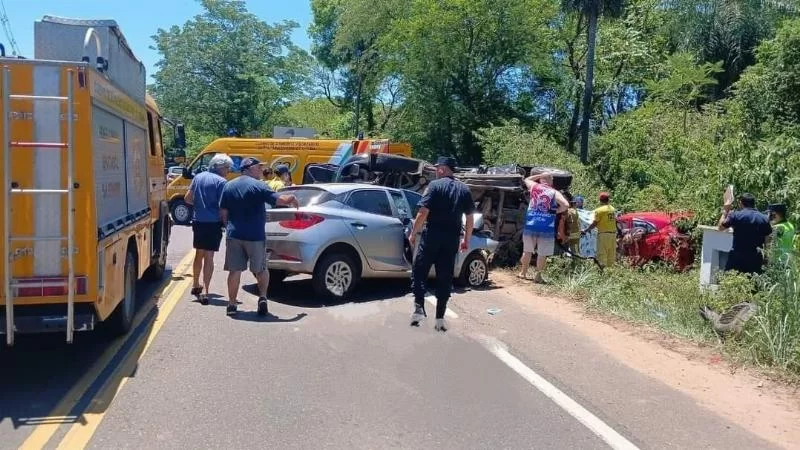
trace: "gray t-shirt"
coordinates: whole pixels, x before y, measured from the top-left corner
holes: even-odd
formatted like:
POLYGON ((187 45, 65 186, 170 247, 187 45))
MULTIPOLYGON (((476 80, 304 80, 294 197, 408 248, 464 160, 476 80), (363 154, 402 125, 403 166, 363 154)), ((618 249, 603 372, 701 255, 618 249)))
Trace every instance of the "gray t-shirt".
POLYGON ((220 222, 219 211, 219 206, 222 193, 227 180, 214 172, 205 171, 196 175, 193 179, 189 188, 192 193, 194 206, 194 221, 199 222, 220 222))

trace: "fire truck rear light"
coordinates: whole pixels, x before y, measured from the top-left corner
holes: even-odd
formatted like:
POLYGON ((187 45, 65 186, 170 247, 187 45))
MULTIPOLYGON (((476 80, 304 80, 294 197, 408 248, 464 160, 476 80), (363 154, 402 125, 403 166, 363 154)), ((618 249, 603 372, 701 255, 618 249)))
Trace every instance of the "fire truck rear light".
MULTIPOLYGON (((35 278, 29 278, 15 279, 12 284, 15 297, 37 297, 64 296, 68 295, 68 277, 37 277, 35 278)), ((75 295, 86 295, 88 280, 86 276, 75 276, 75 295)))

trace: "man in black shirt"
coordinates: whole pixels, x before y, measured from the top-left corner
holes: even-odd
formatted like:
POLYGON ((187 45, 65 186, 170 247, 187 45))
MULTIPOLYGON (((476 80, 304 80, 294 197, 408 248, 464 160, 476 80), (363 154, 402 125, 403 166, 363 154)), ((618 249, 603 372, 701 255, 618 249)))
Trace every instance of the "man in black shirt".
POLYGON ((718 225, 718 230, 723 231, 733 227, 733 244, 727 260, 725 270, 735 270, 739 272, 753 274, 762 272, 763 258, 762 252, 766 238, 773 232, 768 217, 755 209, 755 198, 752 194, 744 193, 739 198, 740 209, 731 213, 732 205, 726 204, 718 225))
POLYGON ((468 249, 472 234, 474 222, 473 216, 474 206, 469 188, 462 182, 454 179, 453 174, 457 162, 451 157, 439 157, 436 164, 437 179, 430 183, 419 203, 419 209, 409 241, 413 249, 417 233, 424 228, 418 250, 413 262, 412 287, 415 299, 415 310, 411 319, 411 326, 417 326, 426 315, 424 305, 426 289, 425 284, 431 265, 435 266, 437 282, 436 294, 437 300, 435 330, 446 331, 447 327, 444 321, 446 306, 450 296, 456 255, 460 248, 462 252, 468 249), (462 227, 462 218, 466 213, 465 235, 459 246, 462 227))

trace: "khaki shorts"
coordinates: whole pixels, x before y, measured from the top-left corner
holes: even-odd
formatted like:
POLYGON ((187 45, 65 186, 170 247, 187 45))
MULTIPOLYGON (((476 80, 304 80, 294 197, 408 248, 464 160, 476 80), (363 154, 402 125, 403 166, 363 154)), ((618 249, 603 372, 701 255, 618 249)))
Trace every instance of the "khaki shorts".
POLYGON ((224 271, 235 272, 241 272, 246 270, 249 262, 250 271, 256 274, 263 272, 267 268, 266 241, 246 241, 228 238, 226 242, 226 250, 224 266, 224 271))
POLYGON ((523 242, 523 252, 528 253, 536 253, 540 256, 551 256, 554 254, 555 246, 555 236, 545 236, 533 234, 523 234, 522 240, 523 242))

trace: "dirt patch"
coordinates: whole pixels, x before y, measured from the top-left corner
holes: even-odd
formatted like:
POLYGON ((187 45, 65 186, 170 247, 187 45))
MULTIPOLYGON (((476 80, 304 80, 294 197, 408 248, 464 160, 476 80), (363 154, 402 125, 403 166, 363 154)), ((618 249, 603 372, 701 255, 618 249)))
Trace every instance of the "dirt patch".
POLYGON ((519 285, 513 275, 496 271, 492 275, 495 284, 502 286, 510 300, 529 312, 556 320, 584 334, 625 365, 690 396, 699 404, 767 440, 788 448, 795 447, 800 440, 800 397, 797 384, 792 385, 751 368, 735 364, 727 359, 714 347, 681 339, 654 328, 630 323, 609 315, 587 310, 578 302, 539 293, 535 286, 519 285), (532 292, 542 301, 530 301, 532 292))

